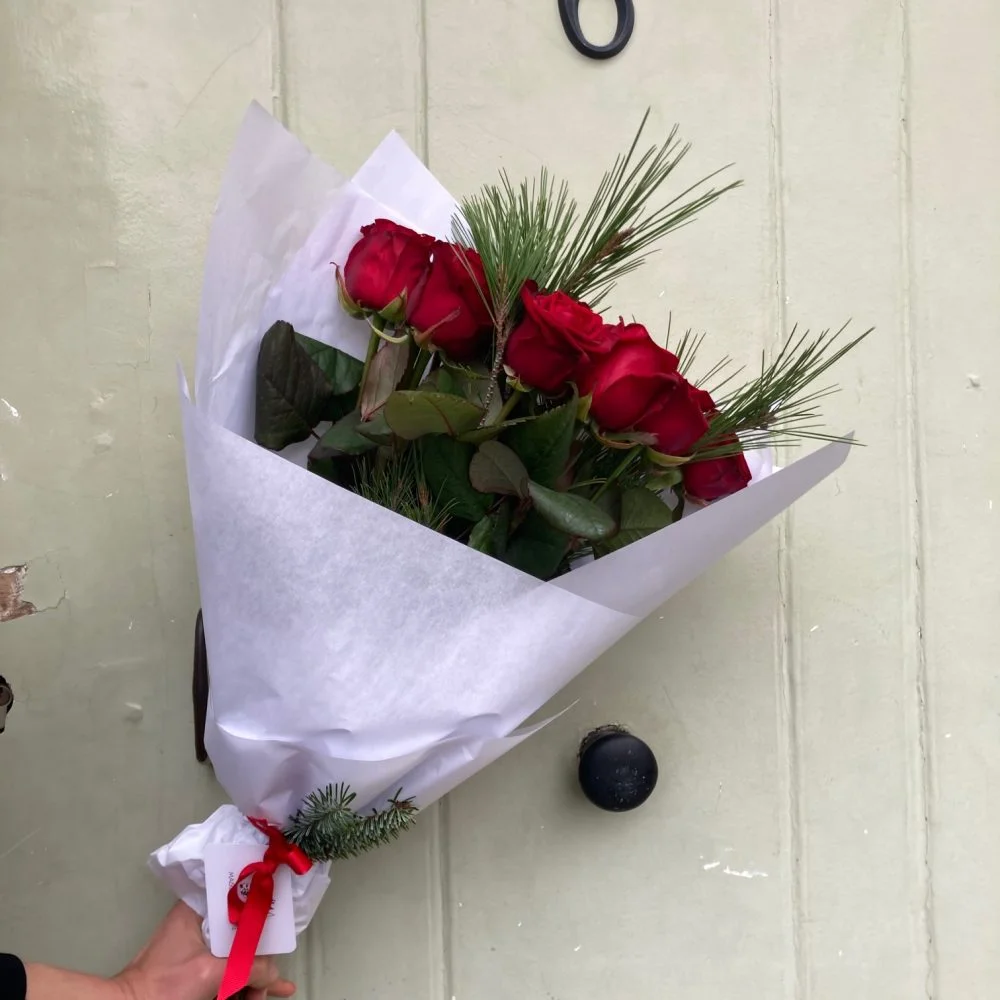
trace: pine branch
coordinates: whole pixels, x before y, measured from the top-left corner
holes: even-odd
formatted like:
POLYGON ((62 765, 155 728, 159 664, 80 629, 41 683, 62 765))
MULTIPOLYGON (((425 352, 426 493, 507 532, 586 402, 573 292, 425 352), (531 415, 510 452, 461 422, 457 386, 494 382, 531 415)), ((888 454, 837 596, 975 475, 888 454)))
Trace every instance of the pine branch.
POLYGON ((414 823, 417 810, 411 799, 400 799, 401 790, 390 800, 386 809, 363 816, 350 809, 356 797, 345 784, 337 784, 315 791, 308 796, 303 806, 291 819, 285 835, 289 842, 298 846, 315 862, 344 860, 358 856, 394 840, 414 823))
MULTIPOLYGON (((871 328, 846 342, 841 338, 847 328, 846 324, 836 332, 826 331, 814 336, 793 330, 775 359, 769 365, 762 356, 760 376, 716 401, 719 412, 712 418, 709 431, 695 449, 699 457, 713 457, 805 439, 828 441, 842 441, 847 439, 823 431, 818 403, 838 390, 836 386, 828 386, 805 392, 814 382, 871 333, 871 328), (732 444, 733 435, 739 435, 740 444, 732 444)), ((733 373, 722 384, 729 382, 738 373, 733 373)), ((720 369, 717 365, 710 375, 717 374, 720 369)))
POLYGON ((380 812, 374 810, 369 816, 357 817, 358 821, 340 839, 332 860, 343 860, 354 857, 380 846, 384 846, 395 840, 415 822, 416 807, 410 799, 400 800, 398 794, 390 802, 388 808, 380 812))
POLYGON ((494 325, 498 339, 503 339, 511 327, 517 307, 520 290, 525 281, 531 279, 546 287, 559 255, 573 228, 577 209, 565 182, 557 184, 544 167, 537 180, 523 181, 515 189, 506 173, 501 173, 500 183, 483 186, 480 193, 463 201, 460 215, 452 222, 456 242, 476 249, 480 255, 490 294, 494 325))
POLYGON ((448 524, 451 505, 442 503, 432 496, 426 485, 416 448, 408 444, 402 452, 381 449, 361 464, 355 485, 355 492, 372 502, 384 507, 435 531, 442 532, 448 524))
POLYGON ((704 190, 704 186, 723 171, 715 171, 658 208, 648 210, 649 202, 690 150, 690 145, 679 143, 676 125, 662 144, 650 148, 636 159, 636 151, 649 117, 648 109, 629 150, 617 158, 611 170, 605 174, 571 242, 565 247, 555 271, 549 278, 548 287, 560 289, 595 306, 605 298, 620 278, 638 268, 651 252, 649 248, 668 233, 692 220, 697 213, 743 182, 736 181, 719 188, 704 190))
POLYGON ((561 290, 596 307, 620 278, 639 267, 661 237, 692 220, 696 214, 742 182, 704 190, 704 186, 722 171, 716 171, 657 208, 648 208, 652 198, 681 162, 690 147, 679 142, 675 126, 665 142, 636 157, 637 147, 649 116, 648 110, 627 153, 617 158, 611 170, 605 174, 587 210, 577 224, 578 207, 565 182, 556 183, 543 167, 537 180, 525 181, 515 188, 503 172, 499 184, 486 185, 479 194, 466 199, 452 225, 456 241, 479 252, 491 294, 497 342, 501 348, 517 311, 517 298, 524 281, 531 279, 547 291, 561 290))

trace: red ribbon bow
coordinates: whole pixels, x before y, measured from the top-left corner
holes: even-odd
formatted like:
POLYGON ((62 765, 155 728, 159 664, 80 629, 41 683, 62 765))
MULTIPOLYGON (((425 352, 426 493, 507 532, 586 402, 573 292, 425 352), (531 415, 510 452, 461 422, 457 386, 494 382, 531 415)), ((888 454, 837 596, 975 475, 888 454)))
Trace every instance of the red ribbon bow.
POLYGON ((303 875, 311 869, 313 863, 299 847, 289 844, 280 829, 263 820, 250 818, 250 822, 268 837, 269 844, 262 860, 248 865, 242 870, 228 895, 229 919, 237 928, 217 1000, 228 1000, 247 986, 261 935, 273 901, 274 889, 274 874, 280 865, 285 864, 297 875, 303 875), (247 879, 251 879, 246 901, 241 896, 240 887, 247 879))

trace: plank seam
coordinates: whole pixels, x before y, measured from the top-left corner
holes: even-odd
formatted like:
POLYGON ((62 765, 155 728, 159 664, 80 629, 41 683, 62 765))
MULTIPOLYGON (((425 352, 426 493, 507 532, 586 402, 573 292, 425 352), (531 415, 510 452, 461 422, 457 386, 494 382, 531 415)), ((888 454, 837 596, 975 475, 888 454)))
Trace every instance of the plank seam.
POLYGON ((933 751, 928 667, 925 634, 926 598, 925 574, 926 528, 924 513, 925 475, 920 435, 919 392, 919 366, 914 334, 915 326, 912 208, 913 198, 910 120, 911 106, 911 42, 908 0, 898 0, 900 12, 901 56, 899 99, 900 259, 901 312, 906 408, 905 421, 907 472, 912 499, 909 509, 909 544, 914 556, 909 575, 910 597, 916 644, 916 674, 915 678, 917 751, 915 766, 917 772, 912 783, 921 897, 919 919, 925 959, 925 996, 930 1000, 938 996, 931 817, 934 789, 933 751))
MULTIPOLYGON (((778 600, 775 621, 780 742, 786 759, 787 804, 784 833, 788 847, 790 945, 792 952, 792 978, 790 995, 796 1000, 807 1000, 810 994, 808 956, 804 941, 806 899, 804 822, 802 801, 799 660, 794 626, 792 545, 793 529, 791 512, 785 512, 778 520, 778 549, 777 566, 778 600)), ((774 279, 774 316, 777 324, 768 346, 779 350, 785 337, 787 318, 786 244, 785 237, 780 61, 780 0, 768 0, 768 34, 770 121, 770 182, 774 279)))

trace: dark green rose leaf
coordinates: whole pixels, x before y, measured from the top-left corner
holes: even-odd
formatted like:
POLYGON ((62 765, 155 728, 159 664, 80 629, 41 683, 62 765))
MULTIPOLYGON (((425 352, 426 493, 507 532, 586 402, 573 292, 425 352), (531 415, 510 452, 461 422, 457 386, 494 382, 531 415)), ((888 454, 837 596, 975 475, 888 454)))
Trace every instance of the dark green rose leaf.
POLYGON ((530 575, 542 580, 549 580, 558 574, 566 561, 571 540, 568 535, 548 523, 533 509, 511 538, 502 559, 508 564, 530 575))
POLYGON ((352 392, 358 387, 363 369, 363 362, 336 348, 296 332, 295 339, 324 373, 329 383, 332 395, 338 396, 352 392))
POLYGON ((511 513, 511 504, 504 501, 499 507, 483 517, 473 528, 468 542, 469 546, 489 555, 502 558, 506 551, 507 547, 511 513))
POLYGON ((459 440, 475 443, 480 443, 498 437, 510 428, 538 419, 535 415, 517 418, 497 424, 478 427, 461 435, 459 440))
POLYGON ((594 541, 600 541, 608 538, 615 533, 617 526, 613 517, 595 503, 579 495, 554 491, 533 481, 528 483, 528 491, 537 512, 552 526, 570 535, 594 541))
POLYGON ((358 434, 379 445, 387 445, 392 443, 393 433, 386 420, 384 409, 377 412, 367 421, 357 423, 356 430, 358 434))
POLYGON ((595 555, 604 555, 637 541, 673 523, 676 513, 655 493, 644 487, 636 487, 622 491, 620 502, 619 528, 616 534, 595 546, 595 555))
POLYGON ((464 398, 443 392, 413 390, 393 392, 385 404, 385 414, 389 425, 398 436, 406 440, 413 440, 429 435, 444 435, 455 437, 477 426, 484 412, 464 398))
POLYGON ((522 497, 527 497, 528 481, 528 474, 524 465, 516 453, 508 447, 496 441, 487 441, 482 444, 472 459, 469 470, 469 477, 474 488, 482 493, 512 495, 522 497))
POLYGON ((290 324, 279 320, 266 332, 259 348, 256 375, 256 389, 254 438, 261 446, 278 451, 290 444, 305 440, 316 425, 324 419, 325 410, 335 394, 327 374, 304 347, 290 324))
POLYGON ((503 441, 519 455, 533 481, 547 487, 554 487, 567 466, 576 423, 577 401, 575 396, 570 401, 527 421, 510 428, 503 436, 503 441))
POLYGON ((486 515, 475 524, 470 535, 468 543, 469 547, 489 555, 493 555, 493 544, 494 522, 490 516, 486 515))
POLYGON ((373 449, 377 446, 374 441, 359 432, 360 418, 358 411, 353 411, 327 429, 310 453, 310 460, 315 461, 341 456, 358 455, 373 449))
POLYGON ((491 503, 491 497, 479 492, 472 487, 469 475, 470 464, 475 452, 475 447, 442 435, 431 435, 420 440, 420 462, 426 484, 431 493, 448 511, 450 516, 476 522, 484 516, 491 503))
POLYGON ((420 385, 424 391, 430 391, 463 397, 465 396, 464 382, 456 372, 446 367, 440 367, 427 376, 420 385))

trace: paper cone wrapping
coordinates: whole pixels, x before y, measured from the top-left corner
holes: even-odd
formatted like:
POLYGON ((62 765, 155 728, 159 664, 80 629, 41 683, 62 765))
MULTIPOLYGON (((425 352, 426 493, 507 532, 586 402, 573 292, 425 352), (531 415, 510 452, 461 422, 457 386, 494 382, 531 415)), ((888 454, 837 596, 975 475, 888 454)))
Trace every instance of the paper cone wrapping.
MULTIPOLYGON (((255 835, 236 810, 283 824, 310 792, 331 783, 347 782, 361 805, 378 805, 399 789, 425 807, 532 734, 519 727, 587 666, 656 608, 842 464, 849 446, 828 446, 772 475, 760 454, 750 488, 695 512, 649 537, 546 583, 380 507, 305 470, 306 445, 276 455, 252 441, 255 365, 261 336, 276 320, 287 320, 301 333, 363 357, 368 328, 341 312, 330 263, 343 264, 361 226, 383 216, 447 239, 457 205, 396 134, 387 138, 351 181, 320 161, 258 106, 250 108, 226 174, 210 239, 198 339, 194 402, 182 377, 182 405, 189 488, 211 682, 206 742, 218 779, 235 803, 159 850, 150 863, 189 904, 205 915, 204 880, 199 861, 205 843, 255 835)), ((329 878, 325 866, 296 881, 296 916, 300 931, 311 917, 329 878)))

